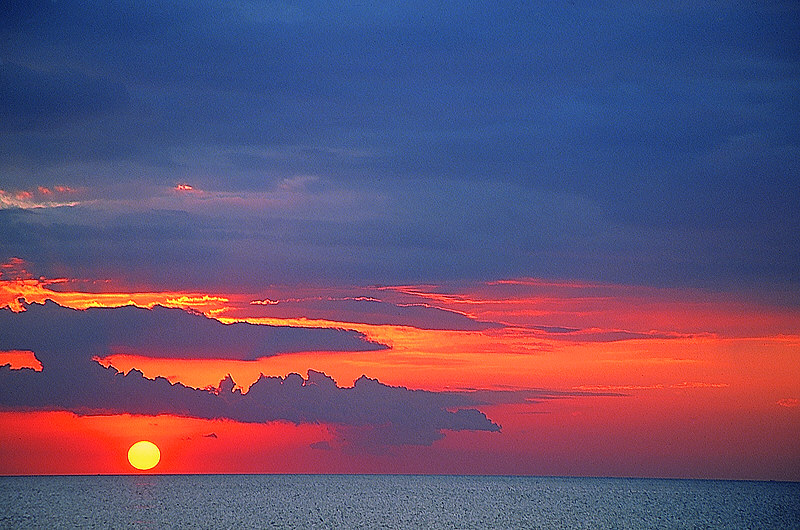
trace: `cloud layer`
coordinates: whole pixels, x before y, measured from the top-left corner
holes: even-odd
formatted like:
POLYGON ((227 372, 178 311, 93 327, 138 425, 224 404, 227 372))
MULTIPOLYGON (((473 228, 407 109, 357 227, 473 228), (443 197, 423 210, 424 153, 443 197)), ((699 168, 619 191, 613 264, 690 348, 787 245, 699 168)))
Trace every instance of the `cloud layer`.
POLYGON ((0 63, 0 161, 7 206, 57 205, 79 198, 32 202, 16 196, 62 185, 79 191, 84 209, 32 216, 10 215, 0 221, 0 261, 17 255, 44 268, 70 267, 71 278, 90 271, 168 284, 182 279, 195 286, 231 281, 231 266, 241 273, 236 282, 290 282, 303 278, 354 284, 534 276, 666 285, 757 286, 796 294, 800 195, 800 144, 796 124, 800 70, 798 5, 777 0, 746 4, 698 2, 655 9, 631 1, 610 6, 501 4, 464 6, 418 2, 381 6, 347 2, 336 4, 238 1, 221 5, 185 0, 158 8, 133 2, 11 2, 0 25, 5 40, 0 63), (146 273, 135 268, 150 249, 146 273), (176 193, 183 182, 193 186, 193 193, 176 193), (108 214, 126 208, 136 211, 127 217, 108 214))
POLYGON ((116 353, 122 353, 169 358, 223 359, 252 360, 282 353, 314 351, 366 351, 384 349, 384 345, 367 341, 362 334, 348 330, 299 328, 284 326, 263 326, 244 323, 224 324, 212 319, 175 308, 155 307, 151 310, 133 306, 79 310, 67 309, 49 300, 44 304, 26 304, 24 312, 14 313, 7 309, 0 310, 0 350, 33 350, 43 363, 50 363, 72 351, 88 357, 102 357, 116 353))
POLYGON ((7 409, 68 410, 83 414, 125 413, 150 415, 167 414, 209 419, 224 418, 245 422, 287 421, 297 423, 324 423, 358 435, 359 444, 377 450, 384 445, 428 445, 441 438, 444 430, 470 430, 499 431, 499 427, 472 406, 486 402, 478 394, 427 392, 387 386, 370 378, 360 377, 352 388, 342 388, 323 373, 310 371, 306 380, 296 373, 285 377, 260 377, 244 395, 229 376, 215 390, 191 388, 162 378, 148 379, 135 369, 125 374, 98 364, 93 357, 111 349, 157 351, 161 357, 250 359, 287 349, 280 344, 293 335, 292 349, 339 340, 339 344, 375 348, 352 333, 334 330, 303 330, 241 324, 227 325, 177 309, 155 308, 151 310, 132 307, 70 310, 50 302, 44 305, 30 304, 25 312, 0 311, 0 349, 32 350, 43 364, 43 370, 0 368, 0 407, 7 409))

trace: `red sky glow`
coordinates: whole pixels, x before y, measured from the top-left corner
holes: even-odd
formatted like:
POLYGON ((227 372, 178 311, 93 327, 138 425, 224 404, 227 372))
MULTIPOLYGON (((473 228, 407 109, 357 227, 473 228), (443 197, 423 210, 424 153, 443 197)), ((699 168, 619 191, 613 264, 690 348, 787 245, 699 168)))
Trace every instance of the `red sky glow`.
MULTIPOLYGON (((148 309, 158 305, 196 311, 224 323, 249 322, 255 325, 356 330, 367 339, 389 347, 376 351, 296 351, 249 360, 170 358, 162 351, 133 351, 114 344, 95 361, 125 373, 135 368, 151 379, 160 377, 195 388, 214 390, 228 373, 244 393, 262 375, 285 377, 291 373, 324 372, 342 387, 351 387, 362 374, 392 386, 436 392, 495 392, 477 407, 503 428, 499 433, 444 432, 444 437, 431 445, 387 447, 363 459, 352 459, 343 426, 279 421, 263 425, 173 416, 102 415, 102 411, 3 412, 2 473, 116 473, 128 471, 115 449, 136 437, 158 440, 164 459, 157 472, 304 472, 308 471, 578 474, 794 479, 800 471, 797 438, 800 433, 800 364, 800 320, 794 310, 718 298, 703 292, 575 283, 551 283, 530 279, 457 287, 359 287, 359 297, 345 296, 348 290, 272 288, 268 295, 170 292, 93 292, 68 290, 71 282, 27 279, 0 282, 6 310, 25 311, 25 305, 50 300, 75 309, 134 305, 148 309), (449 312, 464 321, 490 323, 479 329, 424 328, 403 324, 399 312, 394 322, 376 323, 384 306, 449 312), (66 449, 63 458, 56 457, 45 443, 57 429, 66 449), (83 451, 90 446, 104 455, 88 462, 83 451), (239 445, 250 436, 260 443, 239 445), (304 309, 322 318, 303 317, 304 309), (279 456, 280 466, 265 455, 279 456)), ((43 369, 33 351, 8 350, 0 353, 0 364, 43 369)))

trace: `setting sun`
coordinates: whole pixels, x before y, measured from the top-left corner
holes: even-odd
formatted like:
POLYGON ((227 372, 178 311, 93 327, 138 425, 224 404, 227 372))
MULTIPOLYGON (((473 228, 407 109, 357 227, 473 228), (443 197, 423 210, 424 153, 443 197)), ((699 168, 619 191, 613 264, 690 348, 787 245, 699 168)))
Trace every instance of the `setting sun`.
POLYGON ((155 444, 149 441, 138 441, 131 446, 128 451, 128 459, 131 465, 137 469, 142 470, 149 470, 156 466, 160 460, 160 450, 155 444))

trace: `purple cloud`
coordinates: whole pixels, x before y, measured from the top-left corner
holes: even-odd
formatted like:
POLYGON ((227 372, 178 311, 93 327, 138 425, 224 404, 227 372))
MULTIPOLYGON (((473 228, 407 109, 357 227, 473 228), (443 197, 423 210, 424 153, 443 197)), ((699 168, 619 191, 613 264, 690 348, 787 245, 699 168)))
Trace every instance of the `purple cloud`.
POLYGON ((161 357, 251 359, 286 351, 344 348, 351 350, 374 350, 385 346, 367 341, 359 333, 332 329, 310 329, 239 324, 225 325, 201 315, 179 309, 123 307, 74 310, 49 302, 29 305, 20 313, 0 309, 0 350, 32 350, 43 365, 42 372, 0 366, 0 410, 66 410, 85 415, 125 413, 147 415, 169 414, 204 419, 226 419, 249 423, 288 421, 296 424, 315 423, 329 424, 338 439, 335 445, 351 451, 383 452, 397 445, 429 445, 444 436, 444 432, 464 430, 498 432, 501 428, 475 407, 504 403, 526 403, 599 393, 538 390, 436 392, 389 386, 362 375, 352 387, 341 387, 328 375, 310 369, 307 378, 295 373, 282 377, 261 376, 244 394, 229 375, 214 389, 196 389, 158 377, 150 379, 134 368, 126 374, 92 360, 96 356, 120 351, 157 352, 161 357))
POLYGON ((34 351, 43 363, 52 363, 57 356, 81 354, 87 358, 115 353, 156 354, 160 357, 191 359, 224 359, 253 360, 282 353, 306 351, 371 351, 386 349, 384 345, 369 341, 361 333, 347 330, 255 325, 245 323, 225 324, 198 314, 175 308, 155 307, 151 310, 132 306, 113 308, 91 308, 84 310, 68 309, 48 300, 45 304, 25 304, 26 311, 14 313, 7 309, 0 311, 0 350, 25 349, 34 351))
POLYGON ((261 376, 246 393, 233 389, 235 382, 228 376, 216 390, 196 389, 158 377, 151 380, 135 369, 125 375, 110 367, 106 368, 90 360, 81 359, 69 368, 45 365, 42 373, 29 369, 11 370, 8 365, 0 367, 0 409, 21 410, 67 410, 84 415, 125 413, 149 415, 167 414, 204 419, 228 419, 248 423, 283 421, 295 423, 324 423, 333 425, 336 432, 360 432, 358 445, 372 448, 395 445, 428 445, 443 437, 443 430, 462 430, 499 431, 500 427, 475 408, 475 400, 465 393, 440 393, 389 386, 362 376, 351 389, 339 387, 333 379, 323 373, 310 371, 306 380, 298 374, 289 374, 286 378, 261 376))
POLYGON ((77 311, 51 303, 29 305, 23 313, 0 311, 0 349, 32 349, 43 365, 41 373, 30 369, 12 370, 8 365, 0 367, 0 408, 15 410, 67 410, 82 414, 124 413, 150 415, 166 414, 209 419, 224 418, 247 423, 283 422, 332 424, 343 432, 359 432, 360 445, 375 448, 394 445, 428 445, 441 438, 445 430, 500 431, 500 427, 474 408, 480 401, 469 393, 432 392, 389 386, 363 376, 350 388, 339 387, 333 379, 321 372, 309 371, 307 380, 295 373, 284 378, 262 376, 243 394, 229 375, 215 390, 195 389, 160 377, 149 379, 135 369, 126 374, 102 366, 91 358, 113 348, 152 349, 167 357, 186 357, 194 351, 198 356, 245 359, 255 358, 280 350, 269 339, 285 346, 298 343, 288 341, 288 333, 306 349, 310 344, 322 347, 326 338, 341 346, 380 347, 353 333, 336 330, 301 330, 237 324, 228 326, 179 309, 101 308, 77 311), (318 335, 306 335, 304 331, 326 331, 318 335))

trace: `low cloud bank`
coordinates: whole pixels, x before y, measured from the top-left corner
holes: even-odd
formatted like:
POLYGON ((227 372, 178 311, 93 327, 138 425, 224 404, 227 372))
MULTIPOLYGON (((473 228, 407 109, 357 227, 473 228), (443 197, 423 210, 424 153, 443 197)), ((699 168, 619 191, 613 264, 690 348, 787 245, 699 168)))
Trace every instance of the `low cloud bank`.
POLYGON ((287 333, 315 331, 321 334, 301 334, 304 349, 315 343, 321 349, 331 349, 324 339, 334 339, 334 344, 376 349, 382 346, 364 341, 358 334, 335 330, 299 330, 237 324, 228 326, 178 309, 104 308, 75 311, 50 302, 44 305, 30 304, 25 312, 0 311, 0 349, 25 349, 33 351, 44 367, 41 373, 30 369, 13 370, 8 366, 0 367, 0 408, 15 410, 67 410, 82 414, 126 413, 147 415, 168 414, 207 419, 224 419, 253 423, 284 421, 296 423, 325 423, 335 426, 337 432, 361 433, 352 446, 375 449, 394 445, 428 445, 443 437, 443 430, 500 431, 500 427, 473 406, 486 402, 475 393, 433 392, 388 386, 363 375, 352 388, 339 387, 333 379, 321 372, 309 371, 307 379, 295 373, 284 378, 262 376, 243 394, 229 376, 215 389, 195 389, 163 378, 147 379, 137 369, 124 374, 93 361, 93 357, 117 348, 156 351, 163 357, 203 357, 252 359, 281 350, 275 344, 286 344, 287 333))

